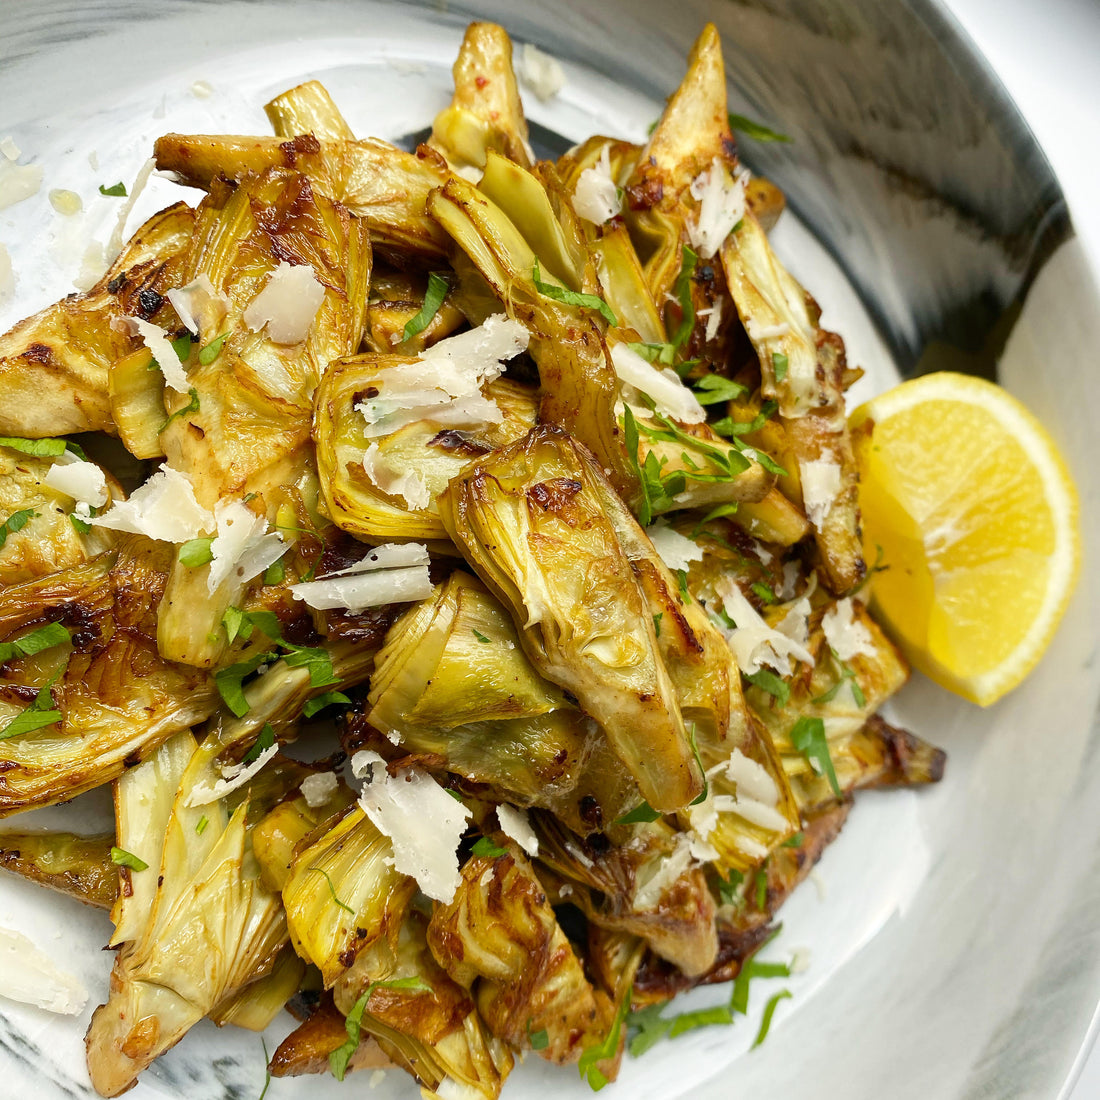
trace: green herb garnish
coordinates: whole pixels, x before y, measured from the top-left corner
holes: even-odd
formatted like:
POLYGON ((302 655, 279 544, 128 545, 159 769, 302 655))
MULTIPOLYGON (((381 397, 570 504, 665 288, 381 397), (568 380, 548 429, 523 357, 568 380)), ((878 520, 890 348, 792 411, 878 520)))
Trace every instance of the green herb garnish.
POLYGON ((644 823, 656 821, 662 814, 655 810, 644 800, 636 807, 615 820, 613 824, 625 824, 644 823))
POLYGON ((717 374, 709 374, 695 382, 694 391, 699 404, 706 406, 731 401, 746 393, 748 389, 741 384, 717 374))
POLYGON ((593 1091, 598 1091, 608 1084, 607 1078, 598 1068, 597 1063, 615 1057, 618 1053, 623 1024, 628 1013, 633 992, 631 986, 626 992, 616 1012, 607 1036, 601 1042, 586 1048, 582 1053, 578 1063, 580 1075, 593 1091))
POLYGON ((795 750, 801 753, 817 774, 825 774, 834 793, 839 798, 842 794, 830 754, 822 718, 805 716, 800 717, 791 729, 790 739, 795 750))
POLYGON ((303 717, 310 718, 325 708, 331 705, 350 705, 352 701, 348 696, 340 691, 324 693, 307 701, 303 707, 303 717))
POLYGON ((536 1032, 532 1032, 531 1028, 532 1020, 528 1019, 526 1027, 527 1035, 529 1044, 532 1050, 537 1051, 546 1049, 549 1044, 549 1037, 546 1029, 542 1029, 536 1032))
POLYGON ((199 363, 204 366, 210 365, 219 355, 225 342, 231 334, 227 331, 214 339, 200 349, 199 356, 199 363))
POLYGON ((403 332, 403 340, 406 341, 423 332, 431 323, 443 302, 450 288, 450 279, 443 274, 432 272, 429 276, 427 288, 422 306, 418 313, 405 324, 403 332))
POLYGON ((162 433, 173 421, 199 411, 200 405, 198 391, 193 387, 188 390, 189 395, 189 399, 188 403, 168 416, 161 428, 162 433))
POLYGON ((771 997, 767 1003, 764 1011, 759 1031, 752 1045, 753 1049, 761 1045, 768 1035, 776 1007, 781 1000, 791 998, 792 994, 789 990, 784 989, 771 997))
POLYGON ((113 863, 119 866, 126 867, 135 871, 142 871, 148 869, 148 864, 137 856, 125 850, 118 847, 112 846, 110 856, 113 863))
POLYGON ((681 268, 672 290, 673 295, 677 298, 681 308, 681 319, 670 341, 675 348, 681 348, 687 343, 694 329, 696 318, 691 292, 692 280, 698 261, 696 253, 686 245, 683 244, 681 268))
POLYGON ((331 1072, 337 1080, 343 1081, 349 1063, 360 1042, 362 1017, 371 996, 376 989, 383 988, 408 990, 416 992, 432 992, 432 987, 419 976, 412 977, 373 982, 357 1001, 345 1021, 347 1040, 338 1048, 330 1053, 329 1058, 331 1072))
POLYGON ((127 197, 127 190, 125 185, 121 180, 113 185, 107 186, 100 184, 98 189, 101 195, 109 197, 127 197))
POLYGON ((729 127, 742 136, 761 142, 779 143, 789 143, 791 138, 760 123, 754 121, 742 115, 730 112, 728 116, 729 127))
POLYGON ((613 327, 618 325, 617 319, 610 307, 603 299, 595 295, 572 291, 560 286, 542 281, 537 257, 534 262, 532 275, 536 290, 544 296, 563 303, 595 310, 613 327))
POLYGON ((34 630, 18 639, 0 644, 0 663, 10 660, 33 655, 71 640, 70 632, 60 623, 53 622, 34 630))
POLYGON ((270 723, 266 723, 257 739, 247 752, 242 758, 242 763, 247 765, 256 762, 265 751, 273 747, 276 741, 275 732, 270 723))
POLYGON ((11 514, 0 526, 0 550, 4 546, 9 535, 22 530, 32 518, 37 518, 38 513, 31 509, 22 509, 11 514))
POLYGON ((774 697, 780 707, 785 707, 789 701, 790 695, 790 687, 782 678, 767 669, 762 668, 756 672, 745 676, 748 681, 774 697))
POLYGON ((777 352, 773 352, 772 357, 773 368, 775 380, 778 383, 783 381, 787 374, 789 362, 788 357, 785 353, 777 352))
POLYGON ((498 858, 507 854, 507 850, 495 844, 488 837, 481 837, 474 844, 472 848, 472 854, 476 856, 487 858, 498 858))
POLYGON ((490 638, 476 629, 473 629, 473 633, 476 639, 479 643, 486 644, 490 643, 490 638))
POLYGON ((321 868, 314 865, 307 868, 308 872, 312 872, 317 873, 323 876, 328 886, 333 900, 337 906, 355 917, 355 910, 340 899, 338 896, 331 878, 328 872, 321 868))
POLYGON ((213 538, 202 537, 189 540, 180 546, 177 557, 181 564, 188 567, 195 568, 209 563, 213 559, 212 546, 213 538))
POLYGON ((38 692, 30 706, 17 715, 0 730, 0 740, 8 739, 47 727, 62 720, 62 712, 55 708, 51 690, 65 670, 65 666, 61 666, 38 692))

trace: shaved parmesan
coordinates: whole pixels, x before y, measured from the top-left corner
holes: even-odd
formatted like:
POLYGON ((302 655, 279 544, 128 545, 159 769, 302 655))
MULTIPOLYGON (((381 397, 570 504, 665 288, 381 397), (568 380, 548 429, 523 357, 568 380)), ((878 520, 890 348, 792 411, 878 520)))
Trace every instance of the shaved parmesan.
POLYGON ((241 582, 250 580, 281 557, 286 547, 280 535, 269 531, 266 519, 254 513, 242 501, 219 501, 214 511, 217 533, 211 544, 212 559, 207 579, 208 592, 212 595, 221 584, 233 575, 241 582))
POLYGON ((806 516, 814 526, 820 529, 832 508, 835 499, 841 488, 841 467, 833 458, 823 458, 799 463, 804 508, 806 516))
POLYGON ((139 335, 144 346, 151 352, 159 367, 168 387, 178 393, 187 393, 189 388, 187 374, 169 339, 166 331, 143 319, 136 317, 123 316, 115 318, 112 322, 112 327, 119 331, 124 331, 131 335, 139 335))
POLYGON ((783 563, 782 571, 782 581, 775 587, 776 595, 782 599, 788 599, 796 595, 797 583, 801 569, 800 563, 796 560, 783 563))
POLYGON ((308 807, 313 809, 321 807, 331 801, 340 786, 336 774, 330 771, 308 775, 302 782, 299 789, 308 807))
POLYGON ((624 343, 617 343, 611 350, 611 360, 619 379, 652 399, 658 412, 682 423, 699 423, 705 420, 705 411, 692 392, 672 370, 656 368, 624 343))
POLYGON ((759 671, 762 665, 766 664, 785 676, 791 673, 790 657, 813 666, 813 657, 803 645, 778 630, 770 628, 744 596, 733 577, 723 577, 716 586, 716 592, 722 600, 724 611, 736 624, 732 630, 717 622, 742 672, 749 675, 759 671))
POLYGON ((811 611, 811 605, 809 599, 805 597, 792 604, 782 620, 777 623, 776 628, 779 632, 802 646, 808 646, 809 640, 809 633, 808 618, 811 611))
POLYGON ((612 217, 620 213, 622 204, 621 195, 611 174, 608 144, 604 145, 599 161, 592 167, 584 169, 579 176, 573 199, 573 206, 579 216, 595 224, 602 224, 612 217))
POLYGON ((214 90, 213 86, 206 80, 198 80, 193 82, 190 88, 190 92, 195 98, 202 99, 208 98, 213 94, 214 90))
POLYGON ((31 1005, 54 1013, 72 1015, 80 1013, 87 1002, 88 992, 78 978, 59 969, 50 957, 19 931, 0 927, 0 995, 21 1003, 31 1005))
POLYGON ((193 335, 200 335, 200 320, 206 322, 201 327, 213 338, 221 332, 221 325, 227 315, 230 303, 226 295, 216 290, 207 274, 203 273, 195 280, 185 286, 167 291, 166 296, 183 324, 193 335))
POLYGON ((52 189, 48 194, 50 204, 56 212, 64 216, 72 216, 81 212, 83 208, 83 203, 78 193, 65 189, 52 189))
MULTIPOLYGON (((707 313, 707 319, 704 337, 707 342, 714 340, 718 334, 724 306, 724 298, 718 298, 711 309, 707 313)), ((704 311, 698 311, 696 316, 701 316, 704 311)))
POLYGON ((368 607, 426 599, 431 594, 432 586, 429 574, 427 549, 422 544, 390 545, 377 548, 354 566, 329 574, 321 579, 289 586, 291 594, 311 607, 322 610, 339 608, 358 612, 368 607))
POLYGON ((530 856, 534 857, 538 855, 539 845, 538 839, 530 824, 527 814, 524 810, 507 804, 500 804, 497 808, 497 817, 502 831, 519 845, 530 856))
POLYGON ((0 153, 9 161, 13 162, 17 161, 22 151, 10 135, 0 139, 0 153))
POLYGON ((20 166, 5 160, 0 162, 0 209, 5 209, 35 195, 41 187, 43 176, 43 168, 38 165, 20 166))
POLYGON ((117 501, 105 514, 89 521, 94 525, 118 531, 145 535, 156 540, 180 543, 199 537, 205 532, 216 529, 215 517, 197 503, 192 485, 186 475, 169 467, 165 464, 125 501, 117 501))
POLYGON ((481 393, 481 386, 501 376, 503 362, 527 349, 530 334, 522 324, 500 315, 491 315, 481 326, 441 341, 422 352, 416 361, 389 369, 377 383, 378 395, 355 406, 367 421, 366 438, 376 438, 392 434, 406 425, 424 420, 455 427, 502 423, 503 415, 498 407, 481 393))
POLYGON ((687 570, 692 562, 702 562, 704 555, 703 550, 697 543, 676 531, 664 519, 660 519, 645 531, 649 537, 658 555, 669 569, 673 571, 687 570))
POLYGON ((368 477, 383 493, 403 498, 410 509, 419 510, 427 509, 431 503, 432 496, 421 476, 413 469, 399 471, 389 464, 381 453, 377 443, 372 443, 363 455, 362 465, 368 477))
POLYGON ((823 617, 822 625, 826 641, 840 660, 846 661, 856 656, 874 656, 876 651, 870 631, 862 621, 854 618, 854 610, 851 598, 845 598, 837 601, 834 607, 828 610, 823 617))
POLYGON ((266 328, 267 335, 274 343, 288 345, 300 343, 306 338, 324 299, 324 288, 317 279, 313 268, 310 264, 294 265, 282 261, 271 274, 265 286, 244 311, 243 320, 250 330, 257 331, 266 328))
POLYGON ((525 43, 522 48, 519 75, 524 84, 531 89, 541 101, 546 102, 555 96, 565 84, 565 75, 560 63, 553 57, 529 43, 525 43))
POLYGON ((352 757, 352 773, 365 781, 358 804, 370 820, 393 844, 395 869, 414 878, 425 895, 444 904, 452 901, 460 880, 457 849, 470 815, 469 809, 454 798, 426 772, 417 768, 401 769, 396 776, 391 776, 382 757, 371 750, 362 750, 352 757))
POLYGON ((779 798, 779 792, 774 780, 763 766, 742 753, 741 749, 735 748, 727 762, 723 765, 727 778, 736 784, 738 798, 744 798, 771 806, 775 806, 779 798))
POLYGON ((692 861, 691 846, 693 842, 688 834, 679 834, 673 851, 663 859, 659 860, 653 874, 636 888, 632 906, 634 912, 642 912, 653 909, 657 906, 665 892, 690 868, 692 861))
POLYGON ((764 325, 759 323, 754 319, 750 317, 747 321, 745 326, 747 334, 754 343, 759 343, 767 340, 779 338, 788 334, 791 326, 786 322, 782 322, 772 325, 764 325))
POLYGON ((155 158, 149 158, 138 171, 133 184, 125 201, 119 211, 117 221, 107 244, 106 253, 112 263, 121 254, 126 223, 130 213, 144 189, 156 163, 155 158))
POLYGON ((723 161, 715 157, 709 169, 694 178, 690 186, 691 195, 700 202, 696 218, 689 220, 687 227, 691 242, 700 259, 708 259, 714 256, 733 228, 744 216, 746 205, 745 185, 749 178, 748 170, 742 170, 732 179, 723 161))
POLYGON ((202 782, 195 784, 188 795, 186 804, 191 807, 203 806, 219 800, 248 783, 278 752, 278 745, 274 744, 262 751, 254 761, 247 764, 243 762, 229 765, 221 765, 222 778, 211 784, 202 782))
POLYGON ((14 292, 15 282, 10 256, 6 247, 0 243, 0 303, 4 302, 14 292))
POLYGON ((76 459, 64 461, 69 452, 65 453, 50 468, 45 477, 45 483, 60 492, 71 497, 76 501, 98 508, 106 504, 108 499, 108 489, 105 475, 102 469, 93 463, 76 459))

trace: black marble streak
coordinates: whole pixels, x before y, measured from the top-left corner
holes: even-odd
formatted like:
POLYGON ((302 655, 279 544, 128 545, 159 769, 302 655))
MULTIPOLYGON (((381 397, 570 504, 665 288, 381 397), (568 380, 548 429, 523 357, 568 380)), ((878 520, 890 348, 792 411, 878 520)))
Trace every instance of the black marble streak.
MULTIPOLYGON (((61 1073, 50 1057, 38 1046, 21 1033, 11 1028, 7 1020, 0 1014, 0 1053, 9 1055, 11 1060, 28 1068, 30 1078, 45 1077, 59 1090, 61 1095, 79 1100, 97 1097, 89 1085, 76 1082, 61 1073)), ((34 1100, 29 1095, 25 1100, 34 1100)), ((6 1059, 0 1058, 0 1065, 6 1059)))

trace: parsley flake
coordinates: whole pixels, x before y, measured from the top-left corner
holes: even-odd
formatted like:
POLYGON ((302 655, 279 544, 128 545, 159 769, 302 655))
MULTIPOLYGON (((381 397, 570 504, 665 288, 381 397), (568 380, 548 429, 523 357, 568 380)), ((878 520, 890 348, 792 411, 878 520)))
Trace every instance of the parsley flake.
POLYGON ((171 423, 178 419, 199 411, 200 405, 198 391, 193 387, 188 390, 189 395, 189 399, 188 403, 169 415, 162 426, 160 431, 164 431, 171 423))
POLYGON ((693 276, 697 266, 698 258, 695 251, 683 244, 681 268, 671 292, 678 300, 681 311, 681 320, 672 337, 671 342, 675 348, 681 348, 687 343, 694 329, 696 318, 691 292, 693 276))
POLYGON ((612 824, 625 824, 646 823, 655 821, 662 815, 654 809, 644 800, 635 808, 616 819, 612 824))
POLYGON ((348 1065, 360 1042, 363 1015, 371 996, 375 990, 381 988, 407 990, 415 992, 432 992, 432 987, 418 976, 372 982, 366 991, 359 998, 345 1020, 347 1039, 340 1047, 330 1053, 329 1058, 331 1072, 337 1080, 343 1081, 348 1065))
POLYGON ((213 538, 202 537, 189 540, 180 546, 177 557, 181 564, 191 568, 195 568, 209 563, 213 560, 212 546, 213 538))
POLYGON ((774 697, 780 707, 785 707, 790 700, 790 687, 781 677, 767 669, 762 668, 756 672, 745 676, 748 681, 774 697))
POLYGON ((427 288, 422 306, 418 313, 405 324, 402 339, 406 341, 423 332, 432 322, 443 302, 450 288, 450 279, 443 274, 432 272, 429 276, 427 288))
POLYGON ((490 638, 485 635, 476 629, 473 629, 473 633, 476 639, 479 643, 486 644, 490 643, 490 638))
POLYGON ((624 1022, 629 1011, 633 990, 632 985, 626 992, 617 1010, 608 1033, 602 1041, 585 1049, 582 1053, 578 1062, 579 1073, 593 1091, 598 1091, 608 1084, 607 1077, 598 1069, 598 1062, 616 1057, 618 1053, 624 1022))
POLYGON ((328 886, 333 900, 337 906, 350 914, 354 918, 356 914, 354 909, 341 900, 338 896, 330 875, 324 869, 314 865, 307 869, 308 872, 317 873, 323 876, 328 886))
POLYGON ((740 135, 760 142, 773 143, 790 143, 790 137, 742 115, 730 112, 728 118, 730 128, 740 135))
POLYGON ((507 854, 507 850, 497 845, 487 837, 481 837, 475 843, 472 848, 472 854, 476 856, 487 858, 498 858, 507 854))
POLYGON ((826 775, 834 794, 840 798, 842 794, 830 754, 822 718, 802 715, 790 730, 790 739, 795 750, 801 753, 816 773, 826 775))
POLYGON ((275 732, 270 723, 266 723, 257 739, 242 759, 242 763, 251 764, 258 760, 264 751, 274 746, 276 741, 275 732))
POLYGON ((326 692, 309 700, 304 704, 303 713, 304 717, 310 718, 330 705, 350 705, 352 701, 348 696, 340 691, 326 692))
POLYGON ((0 663, 17 658, 30 656, 71 640, 70 632, 61 624, 54 622, 38 628, 16 640, 0 644, 0 663))
POLYGON ((777 352, 773 352, 772 359, 773 369, 775 380, 778 383, 783 381, 787 375, 789 363, 788 357, 785 353, 777 352))
POLYGON ((695 397, 700 404, 705 406, 732 401, 747 392, 746 387, 728 378, 715 374, 709 374, 698 380, 694 387, 695 397))
POLYGON ((0 526, 0 550, 4 547, 8 536, 21 530, 29 523, 32 518, 37 518, 39 514, 32 509, 22 509, 11 514, 0 526))
POLYGON ((618 325, 617 319, 610 307, 603 299, 595 295, 572 291, 560 286, 542 281, 538 259, 535 258, 532 275, 535 287, 541 295, 566 304, 595 310, 613 327, 618 325))
POLYGON ((121 181, 109 186, 99 185, 98 189, 101 195, 109 197, 127 197, 127 190, 125 184, 121 181))
POLYGON ((542 1029, 536 1032, 532 1032, 531 1027, 532 1021, 529 1017, 526 1027, 527 1035, 529 1044, 532 1050, 539 1051, 546 1049, 549 1044, 549 1039, 547 1029, 542 1029))
POLYGON ((201 348, 199 354, 199 363, 204 366, 210 365, 219 355, 230 333, 228 331, 223 333, 201 348))
POLYGON ((66 669, 63 664, 40 689, 31 705, 12 719, 0 729, 0 740, 8 739, 47 727, 62 720, 62 712, 55 708, 52 693, 52 688, 66 669))
POLYGON ((118 847, 112 846, 110 856, 113 863, 119 866, 128 868, 135 871, 142 871, 148 869, 148 864, 137 856, 125 850, 118 847))

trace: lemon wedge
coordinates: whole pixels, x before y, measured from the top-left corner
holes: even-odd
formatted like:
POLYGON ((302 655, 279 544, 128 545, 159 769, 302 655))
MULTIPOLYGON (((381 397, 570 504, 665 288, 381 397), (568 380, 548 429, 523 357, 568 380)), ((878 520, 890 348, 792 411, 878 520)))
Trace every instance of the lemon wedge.
POLYGON ((999 386, 971 376, 942 372, 908 381, 856 409, 849 418, 861 477, 860 496, 867 561, 881 560, 871 582, 871 608, 915 667, 941 685, 981 705, 989 705, 1017 685, 1038 662, 1056 630, 1076 581, 1080 555, 1077 493, 1065 464, 1047 431, 1022 404, 999 386))

